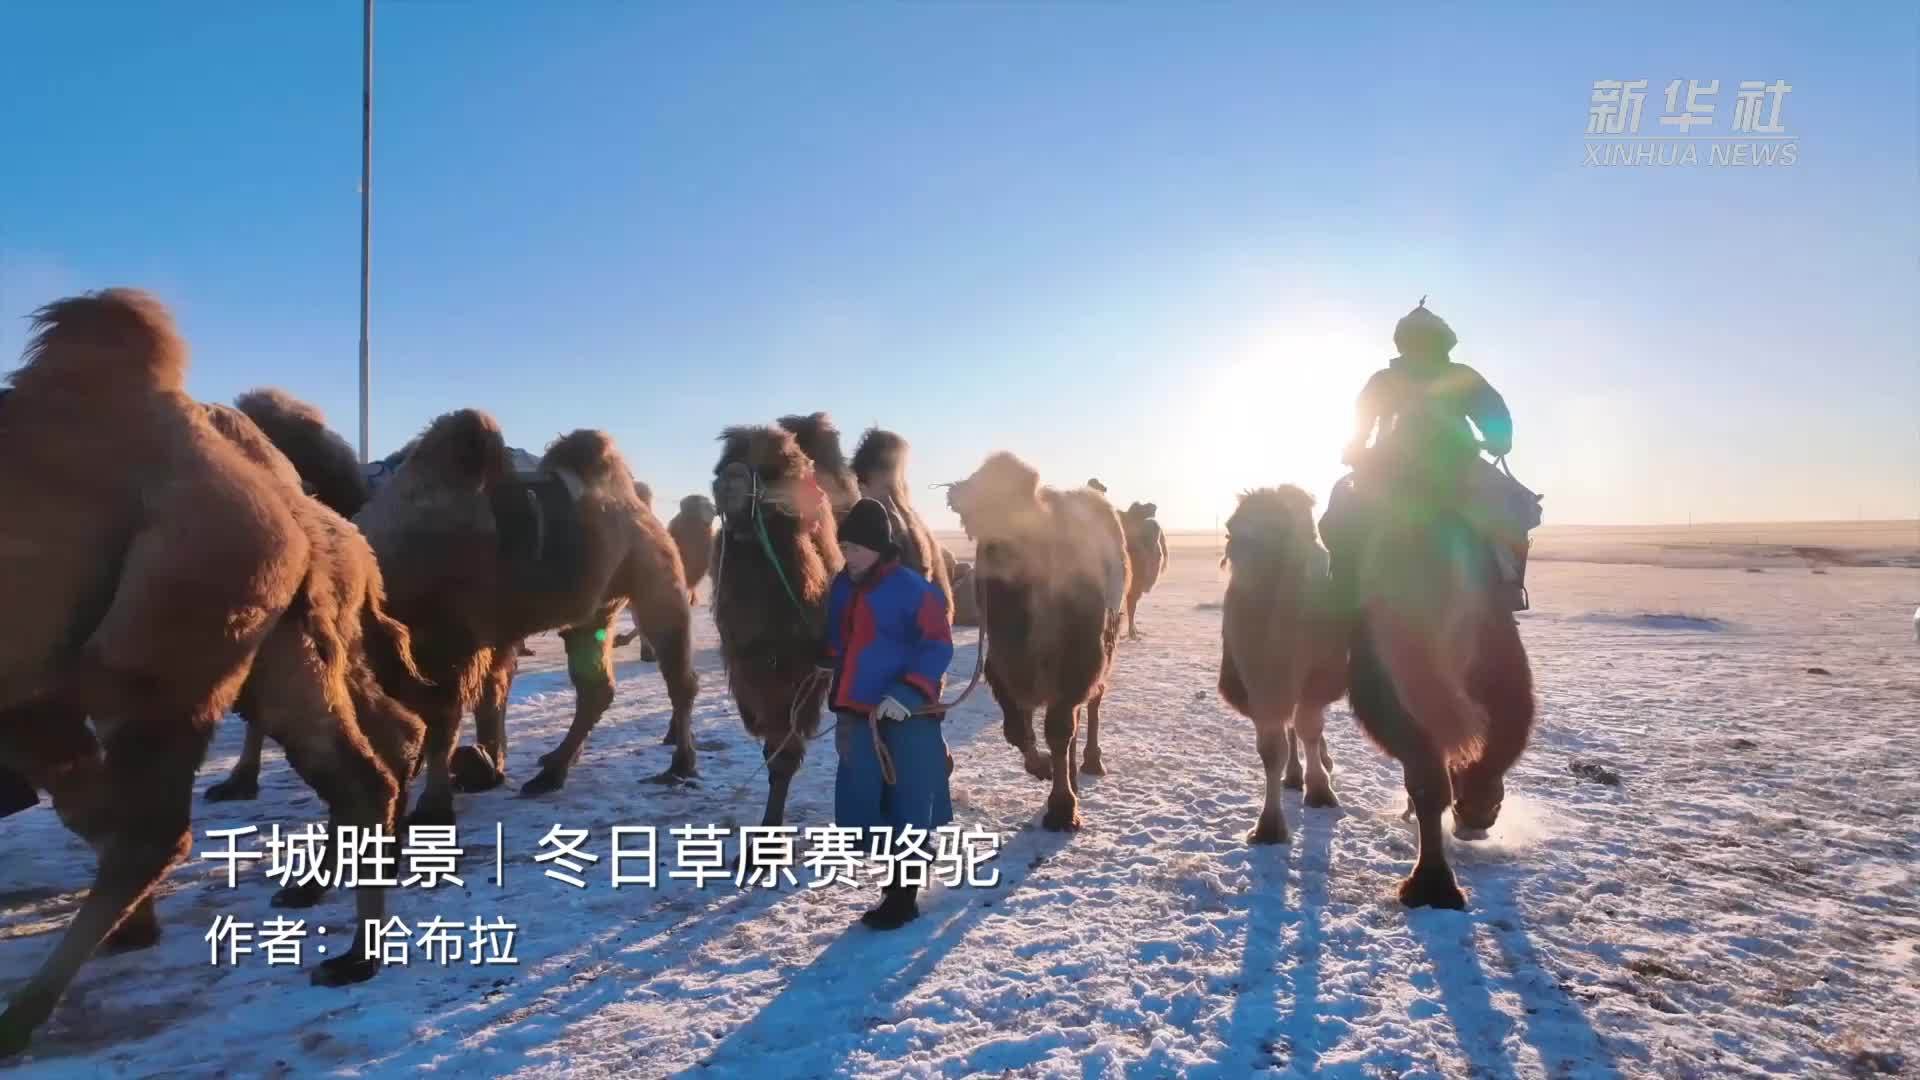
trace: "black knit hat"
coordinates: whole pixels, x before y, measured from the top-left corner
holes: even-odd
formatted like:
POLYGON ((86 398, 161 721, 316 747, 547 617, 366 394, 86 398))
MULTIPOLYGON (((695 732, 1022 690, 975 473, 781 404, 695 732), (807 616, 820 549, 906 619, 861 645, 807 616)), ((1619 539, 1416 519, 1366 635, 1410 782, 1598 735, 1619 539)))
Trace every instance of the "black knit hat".
POLYGON ((855 543, 884 555, 891 554, 895 548, 891 520, 884 506, 872 498, 862 498, 851 508, 838 528, 838 538, 843 542, 855 543))

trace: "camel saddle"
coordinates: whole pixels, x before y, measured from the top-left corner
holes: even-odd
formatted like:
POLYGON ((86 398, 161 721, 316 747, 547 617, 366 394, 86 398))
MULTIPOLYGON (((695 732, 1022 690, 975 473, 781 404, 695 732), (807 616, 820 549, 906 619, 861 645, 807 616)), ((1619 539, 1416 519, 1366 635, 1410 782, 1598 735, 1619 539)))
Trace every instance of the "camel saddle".
POLYGON ((490 490, 489 497, 497 533, 498 554, 506 572, 505 585, 518 592, 577 592, 586 572, 585 529, 579 504, 581 482, 576 476, 535 466, 532 470, 518 469, 490 490))

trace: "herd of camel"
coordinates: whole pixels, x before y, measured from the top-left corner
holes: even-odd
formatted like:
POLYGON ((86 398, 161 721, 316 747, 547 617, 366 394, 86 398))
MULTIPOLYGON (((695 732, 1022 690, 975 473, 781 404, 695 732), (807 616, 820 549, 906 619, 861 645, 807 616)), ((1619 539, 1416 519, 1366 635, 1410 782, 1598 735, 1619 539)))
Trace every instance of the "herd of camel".
MULTIPOLYGON (((201 404, 185 392, 188 351, 163 304, 141 291, 117 289, 60 300, 36 312, 33 336, 0 406, 0 582, 11 624, 0 651, 0 770, 25 779, 98 854, 95 882, 54 951, 0 1015, 0 1057, 22 1051, 96 948, 137 949, 158 937, 152 889, 189 847, 193 783, 215 725, 230 709, 248 724, 249 748, 212 798, 254 794, 262 742, 271 736, 341 826, 401 828, 405 794, 422 770, 426 781, 406 824, 451 824, 455 792, 492 789, 506 780, 505 705, 526 638, 558 630, 577 700, 573 724, 521 790, 534 795, 560 788, 614 694, 615 620, 628 609, 669 690, 667 782, 697 776, 691 624, 695 585, 707 574, 729 692, 748 733, 762 744, 768 782, 764 824, 782 825, 788 788, 820 726, 828 687, 817 669, 829 584, 842 564, 835 522, 863 495, 889 507, 904 562, 940 585, 958 622, 982 626, 985 678, 1027 772, 1051 785, 1041 824, 1056 831, 1081 826, 1076 774, 1101 774, 1100 710, 1119 639, 1168 559, 1150 504, 1117 513, 1097 484, 1054 490, 1017 456, 996 452, 946 496, 977 548, 970 567, 941 549, 908 498, 906 441, 887 431, 869 431, 849 462, 824 412, 724 431, 709 500, 691 496, 667 526, 606 433, 582 429, 557 438, 531 472, 518 465, 493 418, 471 408, 440 416, 404 450, 404 466, 372 490, 354 454, 313 409, 278 391, 250 392, 232 406, 201 404), (476 744, 455 749, 465 712, 475 713, 476 744)), ((1286 840, 1279 790, 1304 786, 1306 806, 1333 805, 1323 713, 1344 695, 1373 741, 1402 762, 1422 844, 1400 897, 1410 905, 1464 906, 1441 837, 1441 814, 1451 806, 1460 832, 1490 827, 1533 720, 1533 686, 1517 629, 1452 549, 1425 541, 1420 522, 1393 519, 1366 542, 1358 617, 1333 605, 1309 495, 1288 485, 1244 494, 1229 523, 1220 694, 1255 724, 1267 795, 1251 843, 1286 840)), ((311 973, 321 985, 348 985, 376 974, 357 941, 311 973)), ((382 889, 354 888, 358 927, 385 914, 382 889)), ((313 906, 325 890, 308 884, 280 890, 277 906, 313 906)))

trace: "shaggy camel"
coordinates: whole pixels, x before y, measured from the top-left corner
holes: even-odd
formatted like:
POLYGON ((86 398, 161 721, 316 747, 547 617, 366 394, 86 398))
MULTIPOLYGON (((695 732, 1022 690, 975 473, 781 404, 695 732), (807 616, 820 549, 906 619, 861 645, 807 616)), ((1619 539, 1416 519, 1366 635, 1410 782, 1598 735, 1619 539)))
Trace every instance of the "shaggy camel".
POLYGON ((1265 803, 1256 827, 1246 835, 1249 843, 1284 843, 1290 835, 1280 803, 1280 788, 1302 788, 1301 757, 1305 757, 1304 800, 1307 807, 1336 807, 1329 773, 1331 758, 1324 741, 1325 708, 1345 694, 1346 667, 1344 627, 1332 605, 1327 556, 1315 538, 1312 497, 1295 486, 1255 490, 1242 496, 1229 522, 1225 563, 1232 569, 1224 604, 1219 692, 1232 708, 1253 720, 1265 778, 1265 803))
POLYGON ((631 603, 644 636, 658 649, 672 707, 673 762, 661 780, 696 776, 690 712, 699 685, 691 663, 691 614, 679 559, 665 530, 635 494, 631 472, 605 432, 581 430, 559 438, 548 448, 532 481, 516 476, 498 425, 484 413, 464 409, 435 420, 402 470, 371 501, 359 519, 387 571, 396 611, 424 642, 421 668, 444 689, 420 710, 428 725, 428 785, 414 811, 417 819, 451 821, 452 751, 463 709, 477 703, 477 746, 465 754, 461 788, 480 791, 505 781, 506 743, 503 708, 515 661, 499 655, 532 633, 560 629, 577 698, 574 722, 560 744, 540 759, 541 771, 520 790, 531 796, 559 789, 613 695, 612 627, 622 607, 631 603))
MULTIPOLYGON (((698 605, 698 584, 707 574, 711 561, 714 538, 713 529, 717 513, 711 498, 696 494, 682 498, 677 514, 667 524, 668 532, 681 559, 690 605, 698 605)), ((620 635, 616 640, 616 647, 624 647, 640 635, 637 629, 620 635)), ((643 642, 642 661, 652 662, 656 659, 650 647, 643 642)))
POLYGON ((491 789, 506 780, 505 702, 516 667, 519 641, 533 634, 559 628, 577 695, 574 723, 560 744, 540 759, 541 771, 521 788, 523 794, 545 794, 562 786, 590 731, 612 701, 611 627, 622 607, 632 603, 645 634, 659 648, 673 711, 670 729, 677 746, 669 777, 694 776, 691 711, 698 684, 691 664, 690 613, 678 558, 663 528, 638 500, 630 471, 605 433, 581 429, 554 441, 531 478, 518 475, 497 423, 485 413, 465 409, 437 418, 419 438, 404 464, 374 495, 356 519, 379 557, 395 614, 412 629, 419 666, 434 686, 408 701, 427 724, 426 783, 411 821, 444 825, 453 821, 454 748, 463 711, 474 709, 479 743, 459 756, 459 788, 470 791, 491 789))
POLYGON ((1152 590, 1168 565, 1169 555, 1164 531, 1156 519, 1157 505, 1150 503, 1134 502, 1121 516, 1127 543, 1132 575, 1126 601, 1126 609, 1129 640, 1139 639, 1135 618, 1139 600, 1152 590))
POLYGON ((784 420, 781 427, 733 427, 722 434, 723 449, 715 469, 714 501, 722 517, 714 564, 713 610, 730 689, 748 734, 762 742, 769 784, 763 825, 782 825, 789 785, 803 762, 808 741, 818 732, 829 681, 819 676, 829 586, 842 565, 831 499, 816 478, 816 462, 837 460, 837 438, 829 449, 815 424, 808 429, 821 458, 811 457, 784 420))
POLYGON ((980 625, 980 615, 975 586, 974 567, 971 562, 956 562, 951 576, 954 592, 954 626, 976 627, 980 625))
POLYGON ((948 502, 978 545, 973 579, 989 642, 985 673, 1004 714, 1004 736, 1023 756, 1028 772, 1053 783, 1042 825, 1053 831, 1080 827, 1073 754, 1080 705, 1087 706, 1087 752, 1079 771, 1104 774, 1099 738, 1101 706, 1117 640, 1130 572, 1120 520, 1104 497, 1088 487, 1068 492, 1042 488, 1036 471, 1011 454, 999 453, 989 458, 971 477, 948 488, 948 502), (1032 711, 1044 707, 1047 754, 1036 749, 1032 711))
POLYGON ((945 599, 949 623, 953 622, 955 602, 949 560, 951 556, 935 542, 932 531, 911 504, 906 469, 910 448, 906 440, 898 434, 875 427, 867 431, 856 448, 851 464, 860 495, 878 501, 888 512, 901 563, 920 574, 937 587, 945 599))
MULTIPOLYGON (((1504 796, 1504 777, 1523 752, 1533 725, 1535 702, 1529 661, 1515 620, 1496 589, 1500 577, 1485 539, 1441 500, 1405 498, 1368 515, 1365 526, 1330 509, 1320 522, 1323 537, 1354 564, 1358 609, 1349 638, 1349 697, 1354 713, 1371 739, 1402 763, 1407 791, 1419 825, 1420 845, 1415 867, 1399 887, 1400 900, 1408 905, 1461 909, 1467 903, 1446 857, 1441 818, 1451 801, 1457 835, 1469 836, 1495 824, 1504 796)), ((1357 483, 1392 490, 1362 471, 1357 483)))
MULTIPOLYGON (((143 904, 127 943, 152 932, 149 893, 168 868, 189 850, 193 777, 218 718, 241 697, 289 748, 296 770, 327 797, 335 821, 367 828, 392 822, 397 785, 358 731, 349 686, 360 620, 378 613, 342 611, 309 580, 317 557, 283 480, 236 449, 184 392, 187 351, 163 305, 137 290, 113 290, 56 302, 36 312, 34 334, 0 416, 0 532, 14 541, 0 548, 0 583, 12 611, 39 614, 15 620, 0 649, 0 763, 53 795, 56 812, 94 847, 100 859, 93 886, 52 954, 0 1015, 0 1057, 22 1051, 89 955, 143 904)), ((356 944, 314 970, 313 981, 334 986, 374 974, 356 944)), ((357 889, 359 923, 385 916, 382 890, 357 889)))

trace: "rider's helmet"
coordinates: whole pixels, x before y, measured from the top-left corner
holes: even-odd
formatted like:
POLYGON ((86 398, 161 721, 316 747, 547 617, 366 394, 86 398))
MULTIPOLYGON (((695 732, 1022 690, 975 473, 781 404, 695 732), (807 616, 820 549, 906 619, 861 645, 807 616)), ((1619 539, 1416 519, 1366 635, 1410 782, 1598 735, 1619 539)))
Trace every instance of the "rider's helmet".
POLYGON ((1394 330, 1393 341, 1402 356, 1412 358, 1443 359, 1457 343, 1457 337, 1446 322, 1426 308, 1424 295, 1419 304, 1398 322, 1394 330))

